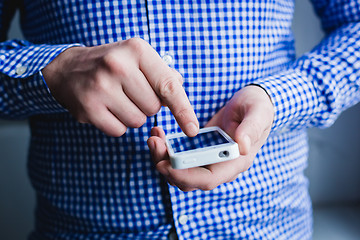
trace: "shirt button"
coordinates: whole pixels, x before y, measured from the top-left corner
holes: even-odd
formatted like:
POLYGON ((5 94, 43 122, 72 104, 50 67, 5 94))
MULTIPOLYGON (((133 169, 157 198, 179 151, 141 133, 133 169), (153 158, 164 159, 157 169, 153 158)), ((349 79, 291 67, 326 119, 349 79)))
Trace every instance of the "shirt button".
POLYGON ((16 68, 16 74, 18 75, 22 75, 27 71, 27 67, 25 66, 20 66, 16 68))
POLYGON ((170 55, 167 54, 162 57, 162 58, 164 62, 168 65, 171 65, 173 62, 173 57, 170 55))
POLYGON ((5 55, 1 55, 0 58, 0 63, 3 64, 3 62, 4 62, 6 58, 5 55))
POLYGON ((181 215, 178 219, 179 223, 182 225, 186 224, 188 220, 188 216, 186 215, 181 215))

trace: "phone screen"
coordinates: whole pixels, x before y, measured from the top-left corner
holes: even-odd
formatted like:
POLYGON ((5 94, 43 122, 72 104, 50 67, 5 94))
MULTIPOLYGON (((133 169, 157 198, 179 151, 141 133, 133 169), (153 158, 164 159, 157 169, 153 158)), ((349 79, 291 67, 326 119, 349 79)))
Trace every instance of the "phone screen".
POLYGON ((216 145, 228 143, 229 141, 221 134, 217 131, 211 131, 207 132, 199 133, 196 137, 191 137, 183 136, 169 139, 169 142, 175 154, 176 153, 197 149, 214 146, 216 145))

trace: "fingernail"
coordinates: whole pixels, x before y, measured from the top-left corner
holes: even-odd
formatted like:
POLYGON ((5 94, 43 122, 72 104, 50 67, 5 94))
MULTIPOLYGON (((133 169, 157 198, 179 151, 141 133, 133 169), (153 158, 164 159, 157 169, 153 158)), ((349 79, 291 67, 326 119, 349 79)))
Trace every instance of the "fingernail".
POLYGON ((197 124, 196 126, 193 122, 188 123, 185 127, 185 128, 187 135, 192 136, 196 136, 198 132, 199 128, 198 130, 197 124))

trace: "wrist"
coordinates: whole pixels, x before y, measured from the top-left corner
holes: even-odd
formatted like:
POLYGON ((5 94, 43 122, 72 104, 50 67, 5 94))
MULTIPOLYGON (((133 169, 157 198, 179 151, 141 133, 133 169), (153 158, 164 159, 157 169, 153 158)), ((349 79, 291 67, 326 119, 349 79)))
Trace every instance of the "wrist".
POLYGON ((79 61, 78 56, 81 56, 83 51, 86 48, 82 46, 75 46, 69 48, 62 52, 57 56, 47 65, 40 71, 42 77, 45 84, 48 88, 50 90, 54 89, 61 79, 66 71, 69 70, 69 66, 71 66, 73 61, 79 61))
POLYGON ((274 105, 270 95, 266 89, 262 86, 258 84, 254 83, 252 83, 245 86, 246 87, 250 87, 252 86, 260 88, 264 91, 270 100, 270 101, 274 107, 274 105))

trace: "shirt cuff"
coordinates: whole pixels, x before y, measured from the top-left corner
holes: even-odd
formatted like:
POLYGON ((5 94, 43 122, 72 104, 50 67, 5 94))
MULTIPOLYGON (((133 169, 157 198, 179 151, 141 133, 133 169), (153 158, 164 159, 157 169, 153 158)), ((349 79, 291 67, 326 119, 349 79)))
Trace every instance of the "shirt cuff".
POLYGON ((316 91, 314 86, 314 82, 310 81, 305 72, 294 69, 291 69, 284 72, 253 82, 263 88, 269 95, 274 106, 274 119, 272 129, 273 132, 279 131, 281 132, 291 130, 304 128, 309 125, 311 118, 316 112, 317 107, 319 104, 316 91))
POLYGON ((2 44, 1 55, 1 59, 0 72, 12 78, 26 78, 37 73, 47 65, 57 56, 64 51, 69 48, 77 46, 84 46, 81 44, 49 45, 43 44, 39 45, 35 45, 30 43, 26 41, 19 40, 17 41, 9 41, 2 44))

